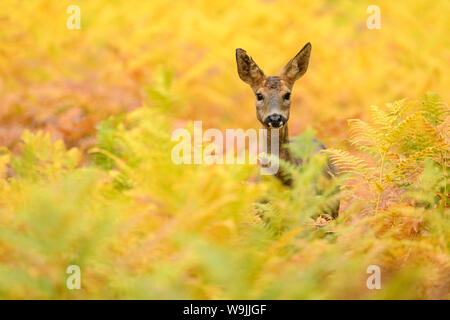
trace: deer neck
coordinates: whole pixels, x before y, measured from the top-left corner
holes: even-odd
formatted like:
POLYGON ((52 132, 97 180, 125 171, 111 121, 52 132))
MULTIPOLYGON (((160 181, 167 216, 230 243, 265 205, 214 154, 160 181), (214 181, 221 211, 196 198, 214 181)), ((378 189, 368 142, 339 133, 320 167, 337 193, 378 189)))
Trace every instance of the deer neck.
POLYGON ((271 149, 272 145, 272 130, 278 130, 278 139, 279 157, 284 160, 289 161, 291 161, 291 155, 287 146, 289 142, 288 125, 286 124, 280 129, 275 129, 269 128, 267 134, 267 149, 269 154, 273 154, 271 149))

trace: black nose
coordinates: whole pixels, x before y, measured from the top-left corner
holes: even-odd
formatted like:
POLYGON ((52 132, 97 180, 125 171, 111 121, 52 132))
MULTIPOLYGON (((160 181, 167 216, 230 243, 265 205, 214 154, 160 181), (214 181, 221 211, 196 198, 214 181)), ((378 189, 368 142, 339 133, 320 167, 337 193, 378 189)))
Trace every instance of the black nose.
POLYGON ((264 122, 267 126, 275 128, 279 128, 283 126, 286 122, 286 119, 281 115, 277 114, 273 114, 269 116, 268 116, 264 122))

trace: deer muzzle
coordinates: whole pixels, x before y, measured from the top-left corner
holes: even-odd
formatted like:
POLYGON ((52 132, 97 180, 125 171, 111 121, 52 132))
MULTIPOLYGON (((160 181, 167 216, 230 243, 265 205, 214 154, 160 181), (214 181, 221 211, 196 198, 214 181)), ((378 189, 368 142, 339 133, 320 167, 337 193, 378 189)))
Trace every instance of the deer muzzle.
POLYGON ((272 128, 280 128, 284 126, 286 124, 287 120, 285 117, 279 114, 272 114, 267 117, 266 118, 264 122, 265 125, 272 128))

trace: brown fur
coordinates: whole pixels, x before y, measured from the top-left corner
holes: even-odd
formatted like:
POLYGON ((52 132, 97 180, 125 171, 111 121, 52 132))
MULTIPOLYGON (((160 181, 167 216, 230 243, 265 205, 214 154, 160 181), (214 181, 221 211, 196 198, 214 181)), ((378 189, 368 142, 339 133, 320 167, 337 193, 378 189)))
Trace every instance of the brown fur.
MULTIPOLYGON (((294 157, 286 146, 289 142, 288 126, 287 122, 289 121, 291 98, 286 99, 286 94, 290 95, 295 81, 304 75, 308 67, 311 50, 311 46, 308 42, 291 61, 290 60, 280 73, 276 76, 266 76, 250 56, 249 57, 244 49, 236 49, 236 57, 239 77, 251 87, 257 98, 256 103, 256 112, 257 118, 268 131, 268 140, 267 144, 270 154, 270 130, 279 129, 279 134, 280 158, 300 166, 303 162, 303 159, 299 159, 294 157), (286 121, 280 126, 280 122, 276 122, 279 127, 273 128, 270 120, 274 115, 283 117, 281 118, 286 121)), ((329 178, 338 174, 337 169, 329 162, 325 175, 329 178)), ((286 185, 292 185, 292 180, 286 177, 282 172, 278 172, 276 176, 286 185)), ((320 141, 316 140, 318 145, 317 152, 326 148, 320 141)), ((338 215, 339 204, 332 214, 333 218, 338 215)))

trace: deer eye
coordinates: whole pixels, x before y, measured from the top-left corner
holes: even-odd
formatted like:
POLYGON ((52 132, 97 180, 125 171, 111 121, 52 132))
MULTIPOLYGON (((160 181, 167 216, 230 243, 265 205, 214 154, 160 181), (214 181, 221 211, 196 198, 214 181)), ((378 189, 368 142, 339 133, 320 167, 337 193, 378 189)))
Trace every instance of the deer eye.
POLYGON ((257 93, 256 96, 258 101, 259 101, 263 100, 263 95, 261 93, 257 93))
POLYGON ((285 94, 283 98, 286 100, 289 100, 291 95, 291 93, 289 92, 285 94))

